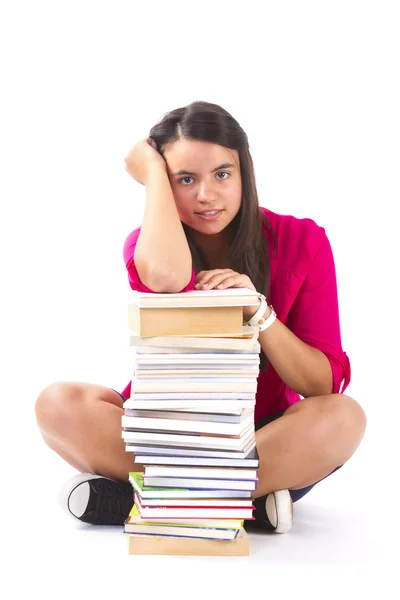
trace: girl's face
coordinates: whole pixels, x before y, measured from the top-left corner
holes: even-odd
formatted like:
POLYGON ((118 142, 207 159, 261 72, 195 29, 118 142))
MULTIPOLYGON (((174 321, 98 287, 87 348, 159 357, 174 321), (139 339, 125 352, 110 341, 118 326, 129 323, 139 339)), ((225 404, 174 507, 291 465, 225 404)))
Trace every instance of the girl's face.
POLYGON ((167 165, 170 182, 180 220, 201 235, 217 235, 224 230, 238 213, 241 203, 242 187, 238 152, 212 143, 194 140, 180 139, 166 149, 164 155, 167 165), (219 213, 207 215, 203 214, 213 210, 219 213))

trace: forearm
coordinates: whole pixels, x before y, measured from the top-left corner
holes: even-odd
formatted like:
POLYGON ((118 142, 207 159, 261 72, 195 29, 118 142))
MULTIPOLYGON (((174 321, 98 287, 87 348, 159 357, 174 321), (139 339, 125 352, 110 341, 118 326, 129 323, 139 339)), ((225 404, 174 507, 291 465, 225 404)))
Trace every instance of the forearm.
POLYGON ((146 200, 142 226, 135 250, 135 264, 142 282, 148 287, 156 292, 177 292, 184 288, 190 280, 192 269, 192 263, 191 254, 175 203, 167 172, 159 168, 155 168, 149 177, 146 187, 146 200))
MULTIPOLYGON (((277 317, 273 324, 259 334, 259 342, 267 358, 283 382, 290 388, 304 397, 323 395, 332 393, 333 381, 331 366, 325 354, 303 342, 280 321, 277 317)), ((264 316, 268 317, 270 313, 269 307, 264 316)))

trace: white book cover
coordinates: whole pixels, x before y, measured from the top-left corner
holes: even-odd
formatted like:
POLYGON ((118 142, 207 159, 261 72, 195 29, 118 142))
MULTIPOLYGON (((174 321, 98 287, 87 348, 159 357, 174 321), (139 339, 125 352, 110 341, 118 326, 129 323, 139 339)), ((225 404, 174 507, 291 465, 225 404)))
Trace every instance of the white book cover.
POLYGON ((134 392, 155 392, 159 391, 170 392, 204 392, 226 391, 240 393, 246 392, 256 393, 257 387, 257 382, 256 378, 239 378, 234 379, 216 378, 160 378, 158 379, 154 378, 145 380, 133 377, 131 384, 131 390, 134 392))
MULTIPOLYGON (((129 524, 134 523, 148 525, 169 525, 203 527, 230 529, 239 529, 242 525, 242 520, 238 517, 229 514, 223 519, 217 515, 212 515, 210 509, 203 509, 203 514, 199 516, 194 515, 193 517, 187 516, 185 519, 178 515, 178 518, 172 516, 168 516, 168 511, 177 512, 172 509, 164 509, 164 516, 161 510, 161 518, 144 513, 153 511, 156 509, 144 509, 136 504, 136 509, 139 514, 129 515, 129 524), (167 510, 167 516, 165 513, 167 510)), ((229 513, 229 509, 225 509, 225 513, 229 513)), ((192 513, 196 511, 189 509, 192 513)))
POLYGON ((141 453, 153 456, 170 456, 170 455, 182 457, 217 458, 222 458, 227 459, 231 458, 240 459, 245 459, 252 454, 256 447, 254 434, 248 438, 242 449, 225 450, 216 448, 214 449, 179 447, 175 445, 167 445, 161 446, 144 441, 140 442, 127 442, 125 447, 126 451, 138 454, 141 453))
POLYGON ((187 378, 183 377, 159 378, 147 378, 145 382, 152 383, 153 380, 156 385, 162 386, 164 382, 166 383, 171 382, 182 383, 186 383, 188 380, 194 384, 208 383, 212 386, 213 385, 217 386, 220 385, 230 385, 233 387, 238 383, 248 383, 253 384, 256 378, 254 374, 251 376, 243 376, 235 378, 231 377, 214 377, 210 376, 204 377, 195 377, 187 378))
POLYGON ((199 392, 181 392, 171 393, 167 392, 153 393, 132 393, 129 399, 128 398, 123 405, 129 407, 129 401, 132 400, 208 400, 233 400, 237 401, 242 400, 255 400, 255 394, 251 393, 240 393, 236 392, 211 392, 206 394, 199 392))
POLYGON ((241 415, 243 411, 249 408, 254 410, 255 406, 255 402, 251 400, 247 401, 239 401, 235 403, 232 401, 221 401, 219 402, 211 400, 203 400, 200 406, 200 401, 182 400, 129 400, 129 406, 132 408, 127 408, 127 403, 124 403, 125 410, 144 410, 179 411, 183 413, 190 412, 210 414, 241 415))
POLYGON ((166 465, 170 466, 175 465, 199 467, 241 467, 259 469, 259 463, 258 454, 254 448, 252 453, 248 457, 243 459, 233 458, 213 458, 193 456, 179 456, 157 455, 142 454, 139 452, 135 452, 134 457, 134 462, 138 464, 147 465, 166 465))
MULTIPOLYGON (((166 357, 167 355, 172 354, 188 357, 193 357, 204 354, 211 354, 217 357, 221 355, 230 357, 240 360, 243 356, 255 358, 259 357, 260 351, 260 345, 257 340, 251 347, 246 347, 242 349, 232 349, 223 347, 219 348, 199 347, 193 347, 185 345, 181 346, 155 345, 151 346, 145 345, 135 345, 131 343, 130 350, 134 357, 148 356, 157 355, 166 357)), ((131 336, 131 342, 133 337, 136 340, 154 340, 154 338, 138 338, 135 336, 131 336)), ((188 339, 174 338, 175 340, 179 340, 185 344, 188 339)), ((222 338, 213 338, 217 340, 222 338)), ((203 340, 203 338, 195 338, 203 340)))
POLYGON ((137 305, 142 308, 171 307, 171 308, 190 307, 203 307, 246 306, 259 306, 262 294, 254 290, 246 288, 229 288, 222 290, 192 290, 187 292, 171 293, 148 293, 130 289, 128 291, 128 303, 137 305))
POLYGON ((208 421, 222 423, 239 423, 244 421, 250 414, 254 415, 254 411, 250 409, 244 409, 240 415, 232 415, 221 413, 215 413, 207 412, 199 413, 186 411, 156 410, 138 410, 125 408, 125 415, 131 417, 157 419, 178 419, 184 421, 197 421, 201 422, 208 421))
POLYGON ((248 433, 242 432, 242 436, 232 437, 212 435, 211 436, 201 435, 195 435, 175 434, 150 432, 122 431, 122 438, 127 442, 136 442, 149 444, 153 442, 157 445, 185 447, 194 448, 237 450, 243 450, 250 439, 254 438, 254 427, 250 427, 248 433))
POLYGON ((202 371, 209 370, 226 371, 225 370, 236 372, 249 371, 259 371, 259 361, 234 362, 232 363, 220 361, 195 361, 197 360, 185 361, 178 360, 170 362, 162 361, 157 361, 144 364, 135 360, 133 364, 135 370, 148 371, 159 370, 172 371, 177 370, 181 371, 194 370, 202 371))
POLYGON ((221 435, 238 435, 250 425, 254 423, 254 413, 250 413, 241 423, 227 423, 204 421, 195 421, 175 419, 149 418, 133 417, 122 414, 122 426, 129 429, 142 430, 174 431, 206 433, 221 435))
POLYGON ((202 352, 186 353, 167 352, 163 353, 153 353, 149 356, 144 353, 135 353, 134 363, 139 365, 152 364, 156 364, 164 362, 169 363, 176 361, 180 361, 184 364, 189 363, 220 363, 235 364, 259 362, 260 358, 258 353, 242 353, 238 356, 237 354, 217 353, 208 353, 202 352))
POLYGON ((144 477, 163 477, 180 478, 221 479, 243 481, 243 480, 254 481, 258 479, 256 469, 236 468, 229 468, 213 467, 209 468, 200 466, 201 467, 170 466, 146 465, 144 469, 144 477))
POLYGON ((187 519, 204 519, 205 523, 213 524, 211 519, 238 519, 245 520, 252 519, 253 508, 234 508, 186 508, 164 507, 160 508, 152 507, 147 507, 137 504, 138 510, 143 519, 157 519, 161 521, 164 519, 169 521, 175 519, 173 522, 178 523, 187 522, 187 519))
POLYGON ((178 347, 185 352, 192 352, 197 349, 202 351, 207 350, 222 350, 226 353, 233 352, 238 353, 242 351, 254 353, 259 353, 261 348, 259 341, 258 342, 259 329, 254 327, 247 326, 242 328, 241 336, 234 336, 226 334, 221 334, 213 336, 209 335, 163 336, 142 337, 132 334, 130 336, 130 345, 139 348, 145 348, 147 352, 150 352, 149 348, 155 347, 158 353, 168 351, 179 353, 178 347))
POLYGON ((134 371, 135 378, 147 379, 158 378, 191 378, 200 377, 209 378, 213 377, 218 378, 233 378, 231 379, 251 377, 257 378, 259 371, 258 367, 237 369, 209 368, 202 367, 194 369, 183 367, 182 368, 168 369, 163 368, 159 369, 154 368, 150 369, 142 369, 135 368, 134 371))

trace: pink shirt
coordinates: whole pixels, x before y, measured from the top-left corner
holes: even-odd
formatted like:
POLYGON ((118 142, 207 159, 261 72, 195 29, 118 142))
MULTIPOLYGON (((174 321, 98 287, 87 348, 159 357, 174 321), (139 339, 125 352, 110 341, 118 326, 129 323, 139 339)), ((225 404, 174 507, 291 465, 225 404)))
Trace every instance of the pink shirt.
MULTIPOLYGON (((307 344, 322 351, 327 357, 332 368, 334 393, 343 393, 350 381, 351 373, 349 360, 341 345, 341 341, 336 276, 334 261, 330 244, 324 229, 309 218, 300 219, 289 215, 279 215, 263 207, 259 207, 270 223, 277 237, 277 245, 276 256, 273 250, 273 239, 268 230, 263 226, 269 250, 271 272, 270 283, 270 301, 280 321, 284 324, 300 339, 307 344)), ((256 396, 255 423, 262 417, 284 410, 302 398, 282 381, 269 363, 268 370, 259 372, 256 396)), ((142 284, 134 263, 134 251, 141 227, 129 234, 125 242, 123 253, 131 288, 145 292, 153 292, 142 284)), ((196 275, 193 268, 190 282, 181 292, 193 290, 196 275)), ((130 397, 131 381, 121 393, 126 397, 130 397)), ((265 294, 266 290, 258 290, 265 294)))

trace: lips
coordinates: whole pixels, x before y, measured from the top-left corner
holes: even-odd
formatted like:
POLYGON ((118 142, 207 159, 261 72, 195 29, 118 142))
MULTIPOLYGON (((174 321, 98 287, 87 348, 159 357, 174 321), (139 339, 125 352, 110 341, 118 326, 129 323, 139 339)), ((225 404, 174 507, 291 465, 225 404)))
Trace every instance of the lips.
POLYGON ((194 214, 200 214, 202 215, 211 214, 209 213, 213 214, 219 212, 221 212, 221 209, 214 209, 207 211, 197 212, 194 214))
POLYGON ((218 220, 223 211, 224 210, 216 210, 218 211, 214 212, 208 213, 210 212, 195 213, 196 216, 203 221, 214 221, 218 220))

